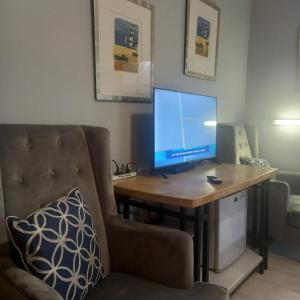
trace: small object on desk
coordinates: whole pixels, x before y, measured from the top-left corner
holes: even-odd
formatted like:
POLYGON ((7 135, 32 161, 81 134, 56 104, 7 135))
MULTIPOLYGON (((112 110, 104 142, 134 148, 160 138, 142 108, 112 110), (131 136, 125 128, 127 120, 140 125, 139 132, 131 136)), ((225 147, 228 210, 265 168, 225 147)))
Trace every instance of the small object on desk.
POLYGON ((130 173, 125 173, 117 175, 113 175, 113 181, 114 181, 127 178, 132 177, 133 177, 137 176, 137 172, 128 172, 130 173))
POLYGON ((223 181, 219 178, 215 176, 207 176, 207 180, 209 183, 216 184, 221 184, 222 182, 223 181))

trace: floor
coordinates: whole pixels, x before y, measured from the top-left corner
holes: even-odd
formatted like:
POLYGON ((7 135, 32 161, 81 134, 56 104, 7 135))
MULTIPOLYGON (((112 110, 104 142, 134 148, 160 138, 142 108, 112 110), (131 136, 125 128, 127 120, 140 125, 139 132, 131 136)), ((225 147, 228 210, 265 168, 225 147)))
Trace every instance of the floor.
POLYGON ((231 296, 231 300, 300 300, 300 263, 274 254, 270 254, 269 259, 269 269, 262 275, 255 273, 233 294, 231 296))

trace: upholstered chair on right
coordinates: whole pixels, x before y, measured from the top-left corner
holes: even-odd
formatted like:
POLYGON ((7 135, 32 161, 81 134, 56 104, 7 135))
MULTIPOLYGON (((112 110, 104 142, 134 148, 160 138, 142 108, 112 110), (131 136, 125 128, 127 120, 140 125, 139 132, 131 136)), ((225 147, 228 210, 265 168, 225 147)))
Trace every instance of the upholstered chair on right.
MULTIPOLYGON (((300 249, 300 173, 285 171, 280 171, 275 181, 271 181, 270 192, 270 237, 277 241, 300 249)), ((256 126, 252 125, 246 125, 238 123, 219 123, 217 127, 217 158, 222 162, 240 164, 242 157, 255 158, 259 158, 259 145, 258 130, 256 126)))

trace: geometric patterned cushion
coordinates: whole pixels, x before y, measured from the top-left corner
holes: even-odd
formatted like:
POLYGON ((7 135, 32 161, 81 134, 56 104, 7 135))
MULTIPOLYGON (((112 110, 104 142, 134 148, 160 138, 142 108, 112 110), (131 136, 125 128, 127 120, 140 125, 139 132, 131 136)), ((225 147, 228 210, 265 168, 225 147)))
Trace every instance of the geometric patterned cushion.
POLYGON ((83 299, 90 289, 96 285, 100 279, 104 278, 104 273, 100 250, 96 237, 92 218, 83 202, 83 198, 79 188, 74 188, 69 194, 31 214, 24 220, 11 216, 7 217, 6 221, 7 227, 11 237, 12 242, 19 254, 23 264, 27 271, 39 278, 53 288, 61 295, 62 299, 71 300, 83 299))
POLYGON ((271 166, 269 162, 267 160, 259 158, 240 157, 240 163, 243 165, 255 166, 264 167, 268 167, 270 168, 271 166))
MULTIPOLYGON (((271 168, 271 165, 267 160, 259 158, 258 158, 240 157, 240 163, 243 165, 256 166, 260 167, 264 167, 271 168)), ((276 177, 274 176, 269 179, 272 181, 276 181, 276 177)))

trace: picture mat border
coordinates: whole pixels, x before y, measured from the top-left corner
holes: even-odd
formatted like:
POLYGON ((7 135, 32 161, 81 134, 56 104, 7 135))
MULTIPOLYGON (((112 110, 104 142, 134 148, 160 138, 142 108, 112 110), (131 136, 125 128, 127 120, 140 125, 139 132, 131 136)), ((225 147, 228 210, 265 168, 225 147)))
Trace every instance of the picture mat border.
POLYGON ((124 0, 141 6, 150 10, 151 12, 151 21, 150 28, 151 32, 150 43, 150 57, 151 61, 150 66, 150 97, 148 98, 129 96, 123 96, 109 95, 101 94, 101 92, 98 93, 97 89, 98 87, 100 91, 100 79, 99 79, 101 75, 97 69, 97 64, 101 64, 99 54, 100 44, 98 31, 99 27, 98 4, 99 0, 91 0, 92 18, 92 23, 93 33, 92 31, 93 39, 93 47, 94 69, 94 88, 95 100, 100 102, 104 101, 111 102, 124 102, 131 103, 129 102, 140 103, 152 103, 154 76, 153 78, 154 66, 153 60, 154 56, 154 26, 155 14, 154 5, 148 3, 142 0, 124 0))
POLYGON ((207 75, 187 70, 189 40, 189 36, 188 36, 190 24, 189 19, 190 21, 190 11, 191 1, 194 1, 192 0, 186 0, 186 10, 185 41, 184 62, 184 74, 188 76, 191 76, 199 78, 213 81, 216 80, 217 71, 218 55, 219 34, 220 30, 220 17, 221 13, 220 8, 206 0, 199 0, 199 1, 216 10, 218 14, 217 23, 218 21, 217 27, 216 42, 215 57, 214 76, 207 75))
POLYGON ((300 93, 300 25, 297 29, 297 50, 296 67, 296 78, 295 87, 296 93, 300 93))

